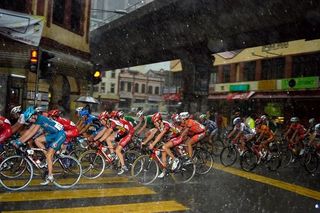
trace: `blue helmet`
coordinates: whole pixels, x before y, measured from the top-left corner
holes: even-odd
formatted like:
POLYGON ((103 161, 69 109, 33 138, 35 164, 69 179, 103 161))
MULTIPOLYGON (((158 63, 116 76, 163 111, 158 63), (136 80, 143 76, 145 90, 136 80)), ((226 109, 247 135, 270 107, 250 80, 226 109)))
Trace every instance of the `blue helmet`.
POLYGON ((26 122, 27 121, 32 117, 32 115, 36 114, 36 109, 35 111, 34 106, 29 106, 25 111, 23 114, 26 122))
POLYGON ((86 109, 82 109, 79 113, 79 114, 81 117, 85 116, 89 116, 89 111, 86 109))

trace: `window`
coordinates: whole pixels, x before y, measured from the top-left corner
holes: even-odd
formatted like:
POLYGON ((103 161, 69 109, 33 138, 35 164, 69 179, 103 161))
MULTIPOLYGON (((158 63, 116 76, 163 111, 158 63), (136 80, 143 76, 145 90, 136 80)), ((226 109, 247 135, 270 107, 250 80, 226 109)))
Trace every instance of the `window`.
POLYGON ((115 70, 112 70, 111 73, 111 78, 115 78, 116 75, 115 70))
POLYGON ((105 93, 105 84, 103 81, 100 85, 100 91, 101 93, 105 93))
POLYGON ((312 54, 296 56, 293 57, 293 66, 292 77, 298 77, 315 76, 319 76, 320 74, 320 53, 315 53, 317 54, 312 54))
POLYGON ((142 84, 142 86, 141 93, 145 94, 145 89, 146 85, 144 84, 142 84))
POLYGON ((130 92, 131 92, 131 86, 132 88, 131 82, 128 82, 127 85, 127 91, 130 92))
POLYGON ((23 13, 28 13, 28 5, 27 0, 1 0, 0 3, 0 8, 3 9, 10 10, 23 13))
POLYGON ((115 93, 115 84, 113 83, 111 83, 110 88, 110 93, 115 93))
POLYGON ((244 64, 243 73, 244 71, 243 76, 243 81, 254 81, 255 79, 256 62, 257 61, 252 61, 250 62, 245 62, 244 64))
POLYGON ((218 69, 217 68, 219 67, 215 66, 214 65, 213 71, 210 75, 210 84, 215 84, 217 81, 217 71, 218 69))
POLYGON ((94 85, 93 88, 93 92, 99 92, 99 85, 94 85))
POLYGON ((154 87, 150 86, 148 88, 148 94, 152 94, 153 88, 154 87))
POLYGON ((54 23, 63 27, 71 31, 82 35, 84 30, 83 29, 84 25, 82 23, 83 21, 85 0, 73 0, 69 1, 63 0, 54 0, 53 5, 53 23, 54 23))
POLYGON ((224 65, 223 68, 223 83, 227 83, 230 82, 231 65, 224 65))
POLYGON ((122 81, 120 83, 120 91, 124 91, 125 83, 126 82, 122 81))
POLYGON ((137 83, 135 83, 135 93, 139 93, 139 84, 137 83))
POLYGON ((285 58, 281 57, 283 58, 275 58, 266 60, 262 60, 262 80, 279 79, 283 78, 284 76, 285 58))
POLYGON ((158 95, 159 95, 159 87, 155 87, 155 94, 158 95))

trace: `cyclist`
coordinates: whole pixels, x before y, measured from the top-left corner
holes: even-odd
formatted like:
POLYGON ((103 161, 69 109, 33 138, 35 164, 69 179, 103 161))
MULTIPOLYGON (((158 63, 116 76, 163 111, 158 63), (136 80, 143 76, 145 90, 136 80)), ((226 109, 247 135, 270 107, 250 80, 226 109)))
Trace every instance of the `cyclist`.
MULTIPOLYGON (((122 174, 126 171, 128 171, 128 169, 125 165, 124 158, 122 153, 122 149, 130 142, 134 134, 134 129, 130 122, 120 118, 119 120, 114 119, 110 119, 111 124, 110 124, 112 129, 113 129, 116 134, 115 135, 111 135, 109 136, 107 141, 113 141, 118 142, 118 144, 115 151, 120 161, 121 167, 121 168, 118 173, 118 176, 122 174)), ((109 143, 108 144, 110 147, 109 143)))
POLYGON ((239 140, 240 144, 240 155, 242 155, 245 149, 245 143, 253 138, 255 134, 252 131, 244 122, 243 123, 240 117, 237 117, 233 119, 233 123, 234 127, 232 131, 228 134, 227 138, 229 139, 235 135, 236 135, 233 140, 234 141, 235 141, 239 140))
POLYGON ((274 139, 274 134, 271 129, 267 126, 267 124, 264 119, 259 118, 258 120, 257 118, 255 122, 256 126, 256 133, 257 137, 256 142, 261 144, 259 146, 260 153, 259 151, 260 157, 264 158, 266 156, 268 148, 269 143, 273 141, 274 139))
POLYGON ((315 125, 314 130, 311 135, 310 137, 309 144, 314 147, 318 150, 320 149, 320 123, 319 123, 315 125))
POLYGON ((206 114, 201 114, 199 117, 200 123, 206 127, 206 131, 209 136, 209 142, 212 143, 213 143, 213 137, 214 139, 217 135, 218 131, 218 127, 216 123, 216 122, 213 121, 209 119, 208 118, 206 114))
POLYGON ((22 130, 22 127, 26 124, 24 116, 24 114, 20 112, 22 112, 22 108, 21 106, 17 106, 13 108, 12 109, 10 113, 11 117, 16 120, 17 118, 17 120, 13 126, 12 127, 12 134, 14 134, 22 130))
POLYGON ((149 115, 145 116, 142 110, 137 113, 137 115, 139 119, 139 124, 136 126, 141 126, 143 123, 143 126, 139 129, 139 127, 135 128, 138 129, 137 135, 140 136, 142 132, 146 129, 148 129, 148 132, 144 135, 144 139, 141 145, 145 145, 149 143, 155 136, 155 135, 158 131, 154 124, 152 120, 152 116, 154 115, 149 115))
POLYGON ((11 125, 10 121, 6 118, 2 116, 0 116, 0 152, 4 151, 3 150, 3 146, 6 140, 11 137, 12 133, 11 125))
POLYGON ((165 137, 168 141, 162 146, 163 151, 162 154, 162 162, 164 166, 163 172, 159 174, 158 178, 163 178, 166 173, 167 161, 167 155, 169 155, 173 161, 172 164, 172 170, 176 169, 177 166, 179 162, 178 158, 176 158, 173 154, 170 149, 173 147, 178 145, 182 143, 182 137, 178 137, 180 131, 176 128, 170 123, 162 120, 162 117, 160 113, 155 113, 152 117, 152 121, 157 129, 158 132, 160 132, 155 139, 150 145, 148 148, 153 149, 156 144, 163 138, 165 137))
POLYGON ((53 109, 55 110, 50 110, 48 113, 48 117, 52 118, 54 120, 63 125, 66 136, 66 139, 65 144, 66 144, 72 140, 70 139, 77 137, 79 134, 79 132, 76 126, 72 121, 67 119, 60 116, 61 115, 61 111, 58 109, 53 109))
POLYGON ((182 112, 181 114, 180 112, 180 117, 182 120, 181 126, 183 127, 182 136, 184 139, 187 135, 189 137, 186 142, 186 143, 188 150, 189 157, 191 158, 193 154, 193 150, 192 146, 198 142, 205 137, 206 131, 205 126, 204 126, 195 120, 190 118, 190 116, 188 112, 182 112))
POLYGON ((100 128, 100 123, 98 122, 98 118, 95 116, 91 115, 87 109, 82 109, 79 113, 79 114, 81 118, 83 123, 79 127, 79 134, 84 134, 86 138, 87 137, 96 131, 100 128))
POLYGON ((297 147, 300 151, 299 155, 302 155, 304 151, 304 146, 303 142, 302 142, 305 136, 306 130, 303 125, 299 123, 299 118, 297 117, 292 117, 290 120, 291 123, 287 131, 284 135, 284 136, 288 141, 288 142, 297 146, 297 147), (288 136, 291 135, 291 137, 288 136))
POLYGON ((48 148, 49 147, 45 153, 48 166, 48 175, 45 181, 40 184, 42 185, 46 185, 54 180, 53 175, 53 166, 52 168, 53 160, 53 156, 56 151, 60 150, 61 146, 65 140, 66 136, 62 125, 55 121, 42 115, 37 114, 37 113, 33 106, 29 106, 24 113, 24 115, 26 122, 30 122, 32 125, 20 138, 14 142, 14 146, 18 147, 24 143, 25 143, 30 139, 37 133, 40 128, 42 128, 46 134, 39 137, 35 139, 35 142, 38 147, 45 150, 46 146, 44 144, 45 142, 48 148))
POLYGON ((129 122, 130 122, 133 127, 136 127, 138 123, 132 116, 128 116, 128 115, 125 116, 123 111, 119 111, 117 114, 117 117, 123 119, 124 119, 129 122))

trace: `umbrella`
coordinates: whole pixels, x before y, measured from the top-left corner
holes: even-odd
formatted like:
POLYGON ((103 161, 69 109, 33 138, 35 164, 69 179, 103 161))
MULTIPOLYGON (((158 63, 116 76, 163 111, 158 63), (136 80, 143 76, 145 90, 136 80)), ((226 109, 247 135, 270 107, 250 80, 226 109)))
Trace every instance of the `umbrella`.
POLYGON ((100 102, 96 99, 90 96, 83 96, 79 97, 76 101, 77 102, 86 103, 91 104, 89 103, 95 104, 99 104, 100 102))

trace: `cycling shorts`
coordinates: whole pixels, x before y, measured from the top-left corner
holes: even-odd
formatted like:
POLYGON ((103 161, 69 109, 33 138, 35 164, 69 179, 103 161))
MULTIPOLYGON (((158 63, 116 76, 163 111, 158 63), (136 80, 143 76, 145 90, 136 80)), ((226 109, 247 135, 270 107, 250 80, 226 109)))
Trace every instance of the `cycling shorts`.
POLYGON ((56 151, 60 150, 61 149, 61 145, 63 144, 66 139, 66 135, 64 131, 63 130, 56 133, 52 134, 50 134, 46 135, 45 139, 46 139, 47 146, 55 150, 56 151))
POLYGON ((206 133, 205 130, 204 132, 196 134, 191 137, 191 140, 194 142, 198 142, 205 137, 206 133))
POLYGON ((120 140, 118 145, 122 147, 123 148, 130 142, 133 136, 133 134, 128 134, 126 135, 120 140))

